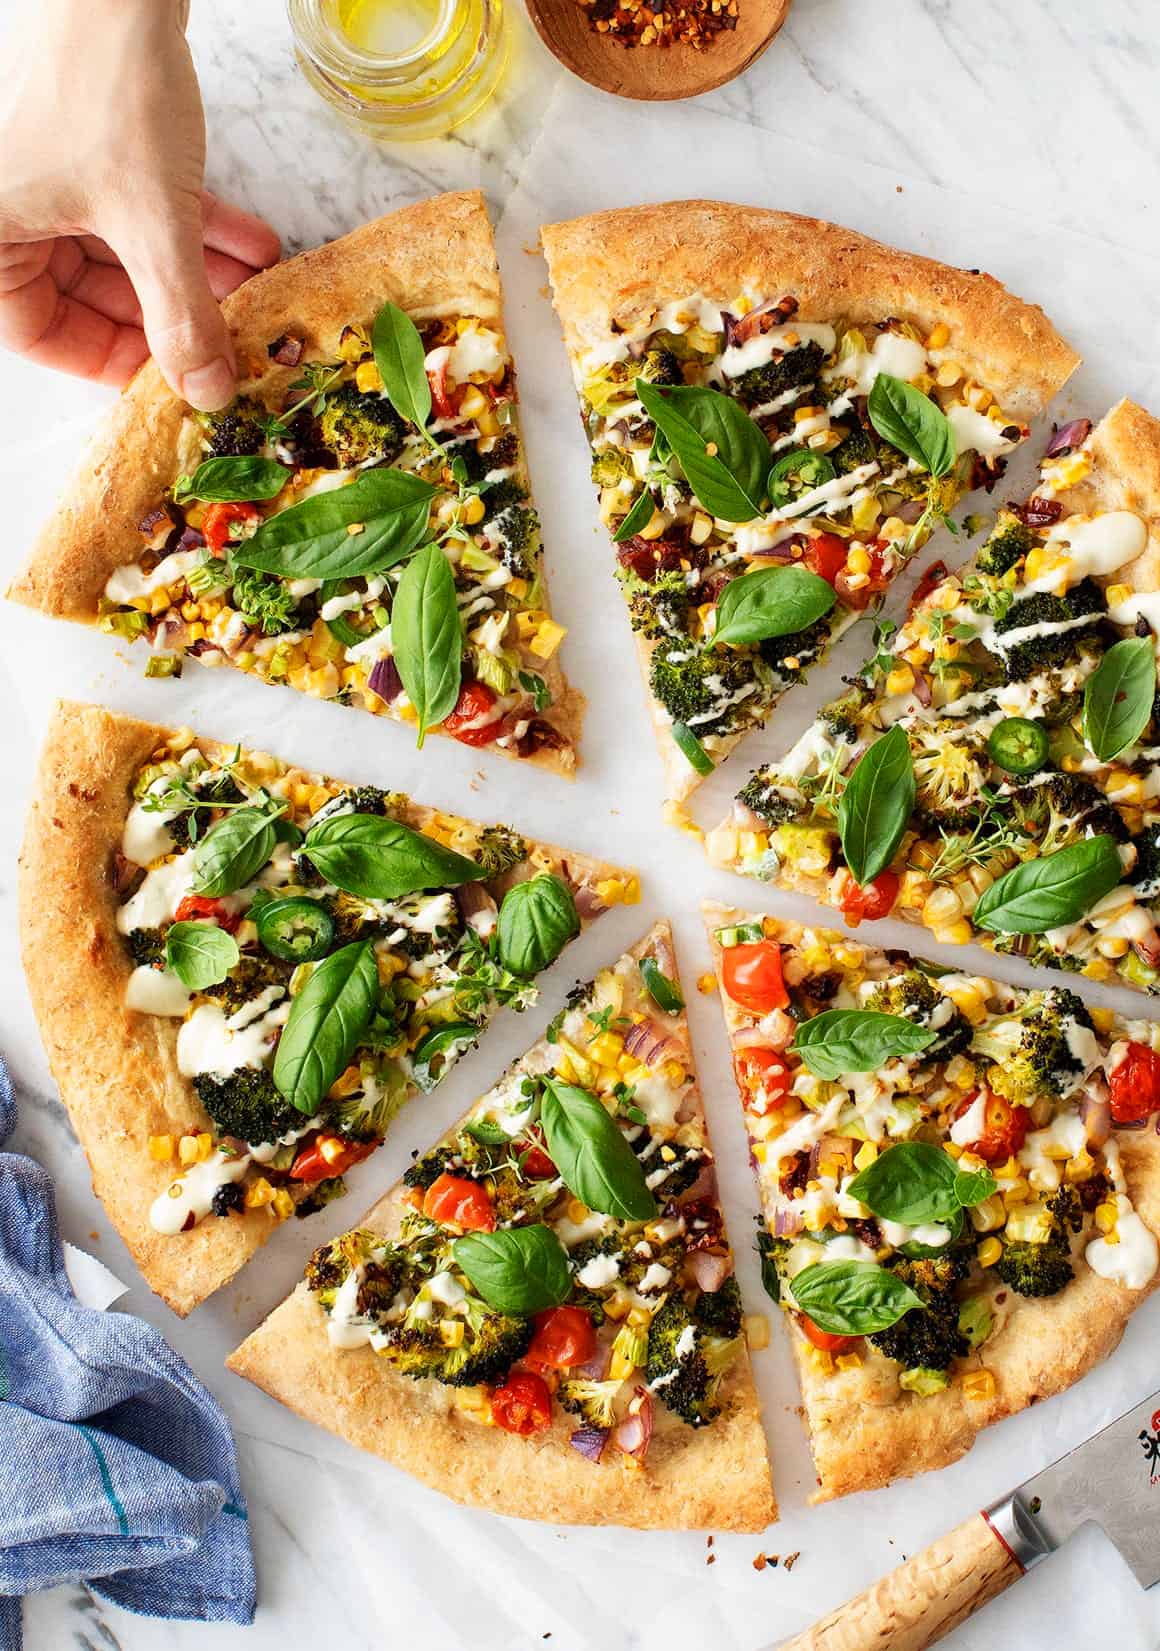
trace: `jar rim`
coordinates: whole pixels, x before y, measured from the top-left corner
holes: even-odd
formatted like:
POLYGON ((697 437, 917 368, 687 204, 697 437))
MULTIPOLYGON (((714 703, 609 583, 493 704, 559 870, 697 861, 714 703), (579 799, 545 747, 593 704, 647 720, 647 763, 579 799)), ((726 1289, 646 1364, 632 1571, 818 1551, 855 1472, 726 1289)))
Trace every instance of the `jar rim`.
MULTIPOLYGON (((424 35, 409 48, 396 53, 374 52, 361 47, 334 21, 327 16, 328 0, 288 0, 287 9, 297 43, 320 71, 344 79, 354 76, 371 85, 381 83, 388 84, 424 68, 435 55, 440 55, 463 26, 456 0, 439 0, 439 12, 424 35)), ((480 0, 482 11, 481 34, 487 34, 493 0, 480 0)))

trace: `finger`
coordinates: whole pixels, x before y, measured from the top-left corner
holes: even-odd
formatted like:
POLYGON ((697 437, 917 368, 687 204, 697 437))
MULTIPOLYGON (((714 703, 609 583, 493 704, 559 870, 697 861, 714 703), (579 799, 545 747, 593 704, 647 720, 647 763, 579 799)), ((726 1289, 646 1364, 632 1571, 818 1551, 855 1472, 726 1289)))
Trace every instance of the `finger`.
POLYGON ((204 257, 206 272, 212 292, 217 299, 221 300, 256 273, 252 266, 226 254, 207 248, 204 257))
POLYGON ((62 237, 55 245, 49 264, 49 272, 55 281, 59 291, 114 321, 140 329, 142 325, 140 306, 128 276, 119 264, 98 263, 85 256, 78 241, 70 237, 62 237))
POLYGON ((119 324, 72 297, 61 293, 46 268, 15 289, 0 294, 0 345, 19 353, 34 364, 121 388, 149 353, 143 332, 139 328, 119 324))
POLYGON ((251 270, 265 268, 277 262, 281 254, 280 237, 264 220, 218 198, 206 190, 203 194, 203 233, 206 246, 229 255, 250 266, 251 270))
POLYGON ((199 409, 216 410, 232 399, 235 387, 234 353, 226 325, 207 278, 204 260, 200 199, 191 196, 137 202, 132 216, 98 226, 120 256, 140 300, 145 334, 158 367, 175 392, 199 409))

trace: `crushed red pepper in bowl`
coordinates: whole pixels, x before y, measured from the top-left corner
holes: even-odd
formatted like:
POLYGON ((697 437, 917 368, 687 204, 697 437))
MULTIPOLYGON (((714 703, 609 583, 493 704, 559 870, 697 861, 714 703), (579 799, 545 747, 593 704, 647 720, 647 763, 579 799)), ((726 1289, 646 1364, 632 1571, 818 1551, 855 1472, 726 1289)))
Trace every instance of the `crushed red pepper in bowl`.
POLYGON ((629 48, 636 46, 687 44, 698 50, 705 49, 721 32, 736 29, 738 21, 738 0, 678 0, 677 4, 654 8, 642 0, 577 0, 587 13, 590 26, 595 32, 610 36, 629 48))

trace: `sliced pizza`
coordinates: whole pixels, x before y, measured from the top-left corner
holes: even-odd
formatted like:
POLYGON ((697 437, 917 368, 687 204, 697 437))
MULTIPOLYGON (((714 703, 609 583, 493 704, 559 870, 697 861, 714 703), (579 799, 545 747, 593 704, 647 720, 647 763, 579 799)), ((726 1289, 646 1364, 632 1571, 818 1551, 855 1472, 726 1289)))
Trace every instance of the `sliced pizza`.
POLYGON ((989 275, 950 268, 814 219, 696 200, 619 210, 545 228, 542 237, 592 450, 601 513, 617 544, 617 571, 635 631, 671 795, 685 797, 882 592, 913 551, 971 486, 993 486, 1030 424, 1079 360, 1038 309, 1014 297, 989 275))
POLYGON ((370 1212, 360 1227, 317 1250, 299 1287, 227 1361, 237 1371, 303 1415, 462 1502, 529 1519, 656 1528, 763 1529, 776 1515, 765 1442, 746 1346, 746 1326, 724 1225, 668 923, 658 923, 638 946, 573 994, 546 1034, 370 1212))
POLYGON ((824 1500, 947 1464, 965 1454, 982 1428, 1072 1384, 1116 1347, 1130 1315, 1156 1285, 1160 1226, 1160 1140, 1150 1122, 1160 1109, 1160 1026, 1090 1007, 1064 985, 1030 992, 861 945, 848 936, 706 903, 704 909, 767 1228, 761 1242, 769 1290, 781 1300, 791 1332, 819 1484, 814 1500, 824 1500))
POLYGON ((20 918, 25 971, 52 1070, 92 1168, 94 1187, 152 1288, 178 1312, 187 1312, 231 1277, 281 1220, 309 1215, 344 1190, 343 1173, 374 1151, 403 1102, 433 1088, 504 1004, 520 1010, 536 1000, 535 979, 588 921, 612 904, 640 898, 636 878, 617 868, 414 802, 400 792, 336 782, 266 755, 118 716, 94 706, 64 704, 49 729, 21 859, 20 918))
POLYGON ((176 675, 188 657, 399 719, 571 775, 583 704, 562 676, 556 652, 565 630, 552 619, 519 429, 514 368, 505 342, 495 248, 481 195, 471 191, 417 203, 253 278, 224 303, 240 365, 239 397, 219 415, 200 415, 172 395, 151 363, 141 370, 112 413, 9 596, 52 615, 95 625, 117 637, 150 642, 149 676, 176 675))
POLYGON ((1124 401, 1094 430, 1078 420, 1055 432, 1033 497, 1001 509, 989 537, 970 563, 952 576, 937 564, 924 579, 906 623, 881 644, 848 694, 828 707, 787 756, 754 774, 707 845, 715 861, 838 905, 850 923, 892 914, 927 926, 941 942, 974 940, 1029 961, 1152 992, 1160 990, 1160 712, 1156 679, 1160 626, 1160 422, 1124 401))

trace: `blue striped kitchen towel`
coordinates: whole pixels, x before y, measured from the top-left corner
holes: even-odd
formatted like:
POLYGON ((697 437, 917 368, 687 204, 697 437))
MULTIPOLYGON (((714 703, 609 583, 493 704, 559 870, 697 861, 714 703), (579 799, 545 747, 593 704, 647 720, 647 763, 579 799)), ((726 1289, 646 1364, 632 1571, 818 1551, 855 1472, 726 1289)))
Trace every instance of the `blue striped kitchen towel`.
MULTIPOLYGON (((69 1581, 85 1581, 98 1594, 135 1612, 164 1618, 249 1623, 255 1608, 255 1578, 246 1511, 230 1427, 219 1406, 158 1332, 134 1316, 85 1308, 76 1298, 65 1273, 51 1178, 25 1156, 0 1151, 0 1651, 21 1651, 19 1596, 69 1581)), ((16 1107, 8 1073, 0 1060, 0 1147, 15 1127, 16 1107)))

